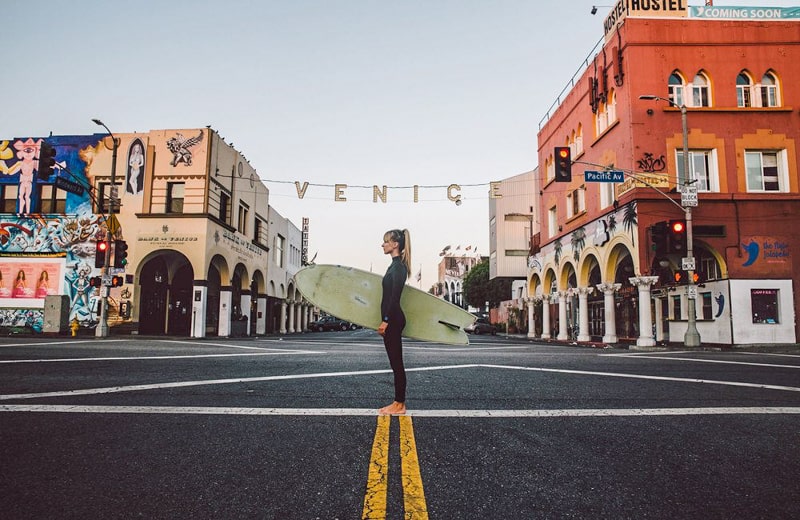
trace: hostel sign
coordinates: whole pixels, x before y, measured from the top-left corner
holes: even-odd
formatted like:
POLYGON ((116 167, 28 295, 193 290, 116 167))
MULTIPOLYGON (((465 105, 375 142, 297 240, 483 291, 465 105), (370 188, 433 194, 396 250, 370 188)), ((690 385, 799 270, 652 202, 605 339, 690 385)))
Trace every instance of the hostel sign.
POLYGON ((688 0, 618 0, 604 21, 604 31, 606 42, 616 30, 618 26, 622 24, 625 18, 629 17, 658 17, 687 18, 689 9, 688 0))

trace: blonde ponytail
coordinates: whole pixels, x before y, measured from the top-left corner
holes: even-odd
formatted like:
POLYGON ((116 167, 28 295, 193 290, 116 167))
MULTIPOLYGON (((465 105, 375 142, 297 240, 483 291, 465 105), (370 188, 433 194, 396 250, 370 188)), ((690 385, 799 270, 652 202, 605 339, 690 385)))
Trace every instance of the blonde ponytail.
POLYGON ((411 274, 411 244, 410 233, 407 228, 402 230, 404 241, 404 247, 401 253, 402 262, 403 262, 407 270, 407 273, 410 278, 411 274))

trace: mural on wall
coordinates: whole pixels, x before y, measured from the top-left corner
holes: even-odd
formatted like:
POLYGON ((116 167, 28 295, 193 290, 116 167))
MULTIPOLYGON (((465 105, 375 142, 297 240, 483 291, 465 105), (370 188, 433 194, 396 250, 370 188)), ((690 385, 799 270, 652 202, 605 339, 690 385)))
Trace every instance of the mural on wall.
POLYGON ((774 264, 770 267, 775 267, 775 264, 781 264, 788 265, 791 260, 791 253, 789 240, 770 236, 754 236, 746 239, 740 244, 746 259, 742 265, 744 267, 767 267, 759 264, 774 264))
POLYGON ((632 202, 603 217, 588 225, 588 230, 583 226, 576 229, 569 235, 569 243, 562 242, 563 237, 559 237, 554 240, 534 256, 529 257, 528 264, 533 271, 543 275, 543 271, 550 258, 555 266, 561 265, 562 258, 572 258, 578 263, 582 253, 589 243, 597 247, 602 247, 616 236, 623 234, 630 235, 630 241, 632 245, 637 231, 638 219, 636 202, 632 202), (618 222, 622 222, 621 230, 618 222))
MULTIPOLYGON (((23 138, 12 141, 0 141, 0 327, 28 327, 38 332, 42 329, 44 297, 51 294, 66 295, 70 306, 69 320, 75 319, 84 326, 94 326, 97 321, 97 297, 89 282, 90 277, 100 274, 100 270, 93 267, 96 241, 104 239, 106 231, 102 216, 95 215, 89 190, 79 194, 58 189, 55 179, 61 175, 72 182, 77 181, 84 186, 92 186, 91 165, 95 156, 102 151, 101 135, 48 137, 47 141, 56 151, 57 172, 48 179, 33 174, 38 169, 38 155, 43 139, 23 138), (44 212, 56 208, 57 212, 44 212), (47 198, 41 201, 43 192, 47 198)), ((110 306, 115 307, 115 299, 111 298, 110 306)), ((128 165, 139 164, 138 159, 128 165)))
POLYGON ((140 138, 135 138, 130 145, 128 153, 126 180, 125 188, 127 193, 133 194, 137 194, 142 191, 144 184, 145 158, 144 151, 144 145, 140 138))
POLYGON ((173 159, 170 164, 175 168, 179 163, 183 163, 186 166, 192 166, 193 155, 190 149, 201 142, 203 139, 203 133, 202 131, 195 137, 187 138, 182 134, 178 132, 175 136, 167 140, 167 148, 173 155, 173 159))

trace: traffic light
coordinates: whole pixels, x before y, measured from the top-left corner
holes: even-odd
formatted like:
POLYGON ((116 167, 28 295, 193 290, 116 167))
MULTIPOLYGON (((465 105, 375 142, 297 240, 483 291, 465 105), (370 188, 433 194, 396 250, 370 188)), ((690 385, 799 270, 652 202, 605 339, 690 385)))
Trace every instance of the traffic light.
POLYGON ((651 245, 655 258, 663 257, 668 254, 668 222, 663 221, 653 224, 650 229, 651 235, 651 245))
POLYGON ((116 275, 112 277, 111 283, 111 287, 120 287, 124 284, 124 280, 123 276, 116 275))
POLYGON ((571 151, 569 147, 555 147, 555 182, 571 182, 571 167, 572 163, 571 158, 571 151))
POLYGON ((95 268, 101 268, 105 267, 106 257, 107 250, 109 245, 106 241, 101 240, 96 243, 96 247, 95 268))
POLYGON ((672 220, 669 222, 668 233, 668 252, 674 254, 685 255, 687 248, 686 221, 684 220, 672 220))
POLYGON ((37 174, 39 179, 46 180, 52 175, 54 171, 56 150, 48 143, 43 140, 40 147, 38 167, 37 174))
MULTIPOLYGON (((674 272, 674 280, 677 285, 683 285, 689 283, 688 271, 683 270, 679 270, 674 272)), ((693 283, 696 284, 700 281, 700 276, 697 272, 693 272, 693 283)))
POLYGON ((115 268, 124 268, 127 264, 128 247, 126 242, 123 240, 116 240, 114 250, 114 260, 113 264, 115 268))

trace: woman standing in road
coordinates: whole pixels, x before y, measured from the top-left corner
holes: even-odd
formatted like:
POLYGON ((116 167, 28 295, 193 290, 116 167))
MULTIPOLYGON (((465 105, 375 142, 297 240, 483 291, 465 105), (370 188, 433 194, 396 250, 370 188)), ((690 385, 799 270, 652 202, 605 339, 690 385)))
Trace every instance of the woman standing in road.
POLYGON ((411 251, 409 230, 394 229, 385 233, 382 246, 384 254, 392 256, 392 261, 386 272, 382 282, 382 294, 381 309, 382 321, 377 332, 382 336, 394 377, 394 384, 395 394, 393 403, 380 409, 379 413, 383 415, 402 414, 406 412, 405 398, 406 386, 406 376, 403 362, 402 347, 402 332, 406 323, 404 314, 400 305, 400 300, 403 289, 411 270, 411 251))

